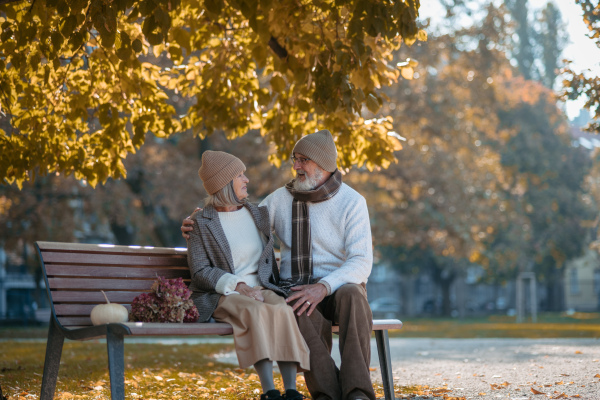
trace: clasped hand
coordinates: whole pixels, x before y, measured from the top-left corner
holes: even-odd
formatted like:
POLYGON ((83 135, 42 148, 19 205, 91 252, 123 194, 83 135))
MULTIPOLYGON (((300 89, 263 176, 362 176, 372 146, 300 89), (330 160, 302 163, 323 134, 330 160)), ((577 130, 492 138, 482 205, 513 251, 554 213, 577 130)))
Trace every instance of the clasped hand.
POLYGON ((249 286, 245 283, 243 282, 239 282, 241 283, 238 283, 235 290, 239 293, 246 296, 254 299, 261 302, 264 302, 264 297, 262 294, 260 289, 256 289, 249 286))

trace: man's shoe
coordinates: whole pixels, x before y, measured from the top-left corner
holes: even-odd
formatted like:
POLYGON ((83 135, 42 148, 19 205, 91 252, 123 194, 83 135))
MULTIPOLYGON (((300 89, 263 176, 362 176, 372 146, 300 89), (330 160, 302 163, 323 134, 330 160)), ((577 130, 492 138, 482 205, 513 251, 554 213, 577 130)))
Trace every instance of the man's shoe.
POLYGON ((286 400, 302 400, 306 397, 297 391, 292 389, 288 389, 284 395, 283 398, 286 400))
POLYGON ((283 400, 284 398, 278 390, 274 389, 270 390, 265 393, 261 394, 260 399, 261 400, 283 400))

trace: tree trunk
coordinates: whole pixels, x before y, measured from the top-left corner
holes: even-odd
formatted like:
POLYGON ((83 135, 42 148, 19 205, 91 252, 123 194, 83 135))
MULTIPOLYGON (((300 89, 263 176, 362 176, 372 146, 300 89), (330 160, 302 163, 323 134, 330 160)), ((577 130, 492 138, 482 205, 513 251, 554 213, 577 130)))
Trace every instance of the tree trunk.
POLYGON ((130 227, 126 225, 123 225, 113 222, 110 225, 118 245, 133 245, 135 238, 135 230, 130 227))
POLYGON ((547 311, 551 311, 556 312, 564 311, 565 306, 564 295, 564 281, 562 278, 562 270, 554 270, 549 277, 546 286, 547 290, 546 307, 547 311))
POLYGON ((446 278, 442 278, 440 281, 440 286, 442 293, 442 315, 447 317, 451 315, 452 308, 450 296, 450 289, 454 279, 454 275, 452 274, 446 278))

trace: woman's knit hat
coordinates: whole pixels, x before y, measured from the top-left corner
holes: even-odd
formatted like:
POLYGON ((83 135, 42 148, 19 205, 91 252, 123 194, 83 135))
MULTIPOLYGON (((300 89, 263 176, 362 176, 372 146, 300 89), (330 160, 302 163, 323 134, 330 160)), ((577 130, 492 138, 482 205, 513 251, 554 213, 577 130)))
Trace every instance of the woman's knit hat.
POLYGON ((334 173, 337 168, 337 150, 331 133, 327 130, 322 130, 302 137, 296 144, 291 154, 299 153, 304 155, 309 158, 326 171, 334 173))
POLYGON ((238 175, 246 170, 244 163, 238 158, 228 153, 219 151, 214 151, 206 150, 202 156, 202 164, 198 172, 204 187, 207 192, 212 195, 224 187, 238 175))

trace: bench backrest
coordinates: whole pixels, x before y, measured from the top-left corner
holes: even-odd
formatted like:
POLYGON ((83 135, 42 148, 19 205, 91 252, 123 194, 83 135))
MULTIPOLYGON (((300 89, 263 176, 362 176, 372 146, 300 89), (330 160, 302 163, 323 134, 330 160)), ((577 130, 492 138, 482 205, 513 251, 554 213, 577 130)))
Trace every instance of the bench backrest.
POLYGON ((49 296, 54 314, 64 327, 92 325, 89 315, 95 305, 105 303, 101 290, 105 292, 111 302, 122 304, 130 310, 130 305, 134 298, 141 293, 149 291, 157 276, 162 276, 168 279, 182 277, 187 285, 191 281, 187 261, 187 248, 163 248, 47 242, 37 242, 49 296))

